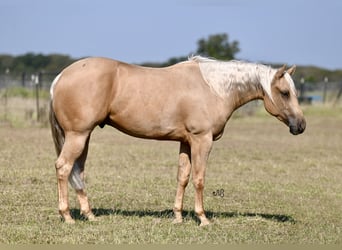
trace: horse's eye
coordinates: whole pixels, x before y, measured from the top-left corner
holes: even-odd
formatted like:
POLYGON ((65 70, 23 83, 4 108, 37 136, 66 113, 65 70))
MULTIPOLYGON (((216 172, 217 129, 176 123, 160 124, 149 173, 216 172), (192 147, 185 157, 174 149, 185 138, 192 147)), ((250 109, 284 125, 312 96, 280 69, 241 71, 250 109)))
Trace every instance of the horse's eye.
POLYGON ((290 94, 289 91, 285 90, 286 91, 282 91, 280 92, 282 97, 285 98, 289 98, 290 94))

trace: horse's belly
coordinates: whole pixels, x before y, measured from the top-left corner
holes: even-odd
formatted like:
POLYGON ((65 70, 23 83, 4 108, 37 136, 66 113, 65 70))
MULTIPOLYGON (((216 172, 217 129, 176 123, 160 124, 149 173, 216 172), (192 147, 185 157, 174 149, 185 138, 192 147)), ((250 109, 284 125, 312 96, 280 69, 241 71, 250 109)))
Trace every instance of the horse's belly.
POLYGON ((184 126, 182 123, 178 123, 173 119, 168 119, 162 115, 158 116, 137 110, 137 111, 126 114, 111 115, 110 118, 109 125, 110 125, 130 135, 137 137, 144 138, 157 139, 174 140, 178 140, 184 137, 186 133, 185 132, 184 126))

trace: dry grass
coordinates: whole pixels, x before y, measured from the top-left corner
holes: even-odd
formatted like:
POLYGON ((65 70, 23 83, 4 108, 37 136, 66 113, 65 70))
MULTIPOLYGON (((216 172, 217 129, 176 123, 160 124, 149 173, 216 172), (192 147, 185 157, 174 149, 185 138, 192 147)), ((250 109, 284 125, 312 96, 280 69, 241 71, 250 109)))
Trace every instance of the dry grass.
POLYGON ((12 86, 5 88, 0 88, 0 126, 21 127, 43 126, 48 127, 48 111, 49 107, 50 95, 49 91, 45 88, 40 88, 38 92, 35 86, 27 87, 12 86))
POLYGON ((77 219, 76 224, 72 226, 61 223, 57 210, 55 171, 53 165, 55 156, 49 128, 0 128, 0 226, 0 243, 278 243, 342 243, 342 180, 342 155, 342 117, 341 112, 319 112, 312 108, 307 108, 307 131, 301 136, 291 136, 286 127, 274 119, 259 113, 254 117, 245 117, 231 120, 227 125, 224 137, 214 144, 207 171, 205 194, 205 206, 208 216, 213 223, 209 227, 200 228, 193 212, 194 191, 191 185, 187 188, 185 199, 185 223, 178 225, 171 224, 172 210, 176 185, 178 143, 141 140, 126 136, 111 128, 97 129, 92 136, 86 171, 88 193, 95 212, 99 219, 98 223, 85 221, 80 216, 74 192, 70 193, 72 212, 77 219), (224 189, 224 197, 216 196, 212 193, 224 189))

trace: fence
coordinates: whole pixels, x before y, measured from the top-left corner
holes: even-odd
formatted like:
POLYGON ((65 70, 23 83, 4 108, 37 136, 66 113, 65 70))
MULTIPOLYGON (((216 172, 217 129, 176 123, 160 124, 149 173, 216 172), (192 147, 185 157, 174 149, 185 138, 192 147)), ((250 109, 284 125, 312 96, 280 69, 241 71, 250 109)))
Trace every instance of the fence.
MULTIPOLYGON (((48 122, 49 96, 49 89, 52 82, 57 73, 50 73, 42 72, 35 74, 12 74, 6 71, 6 74, 0 75, 0 125, 19 126, 30 126, 34 125, 47 126, 48 122)), ((313 83, 297 83, 296 86, 300 95, 299 100, 306 105, 341 105, 342 101, 340 98, 342 94, 342 82, 330 82, 325 81, 313 83)), ((253 115, 257 109, 261 106, 259 102, 253 102, 239 109, 239 115, 253 115)))
POLYGON ((6 74, 0 75, 0 124, 3 125, 18 126, 43 125, 43 126, 47 125, 48 121, 49 91, 50 85, 56 74, 54 73, 46 73, 42 72, 34 74, 11 74, 7 71, 6 74))
POLYGON ((300 101, 308 102, 310 104, 330 104, 334 105, 338 104, 340 98, 342 93, 342 81, 340 82, 330 82, 326 81, 324 82, 320 82, 299 84, 302 93, 300 93, 300 101))

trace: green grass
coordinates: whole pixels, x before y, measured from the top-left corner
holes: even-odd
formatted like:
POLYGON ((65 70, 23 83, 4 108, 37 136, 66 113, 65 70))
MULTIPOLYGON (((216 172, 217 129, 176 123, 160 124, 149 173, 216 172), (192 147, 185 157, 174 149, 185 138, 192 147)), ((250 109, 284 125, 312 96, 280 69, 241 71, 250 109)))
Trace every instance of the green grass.
POLYGON ((0 127, 0 243, 276 243, 316 243, 321 244, 342 243, 342 183, 341 179, 342 173, 342 115, 321 115, 323 111, 308 111, 306 132, 299 136, 291 136, 287 127, 269 116, 259 115, 252 117, 243 117, 229 121, 223 138, 214 144, 207 169, 204 199, 207 214, 212 222, 210 226, 202 228, 193 212, 194 204, 194 190, 191 184, 186 191, 184 205, 184 224, 172 225, 172 210, 176 186, 178 143, 142 140, 126 136, 112 128, 96 129, 92 136, 86 170, 86 182, 87 190, 94 212, 99 217, 97 222, 88 222, 79 215, 79 209, 74 192, 70 189, 70 201, 72 212, 76 219, 76 225, 67 225, 61 222, 57 209, 57 196, 55 172, 53 163, 56 158, 49 128, 18 128, 0 127), (214 196, 213 191, 224 189, 224 197, 214 196))
MULTIPOLYGON (((36 97, 36 89, 35 87, 30 89, 31 88, 20 87, 16 86, 12 86, 4 89, 1 89, 0 94, 0 96, 5 96, 5 94, 8 98, 13 97, 20 97, 25 99, 29 99, 30 98, 35 99, 36 97)), ((41 98, 48 99, 50 96, 49 91, 42 89, 40 89, 39 92, 39 97, 41 98)))

